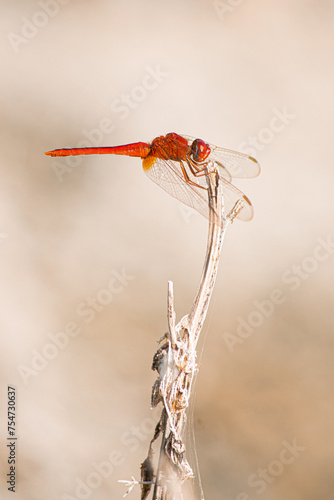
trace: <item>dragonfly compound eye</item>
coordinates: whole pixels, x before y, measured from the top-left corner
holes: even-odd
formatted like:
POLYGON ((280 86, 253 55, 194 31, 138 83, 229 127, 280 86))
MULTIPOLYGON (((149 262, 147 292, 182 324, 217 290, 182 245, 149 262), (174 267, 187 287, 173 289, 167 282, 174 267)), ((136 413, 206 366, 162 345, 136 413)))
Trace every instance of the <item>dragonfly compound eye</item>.
POLYGON ((193 141, 191 148, 191 153, 194 160, 194 161, 198 162, 202 162, 203 161, 207 158, 211 151, 209 145, 204 142, 204 141, 200 139, 197 139, 193 141))

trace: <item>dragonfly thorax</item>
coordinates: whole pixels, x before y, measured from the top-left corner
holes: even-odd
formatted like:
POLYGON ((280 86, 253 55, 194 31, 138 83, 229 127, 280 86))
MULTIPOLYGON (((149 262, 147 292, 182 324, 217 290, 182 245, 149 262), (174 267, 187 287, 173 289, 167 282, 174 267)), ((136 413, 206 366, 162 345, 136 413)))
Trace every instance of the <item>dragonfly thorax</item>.
POLYGON ((185 159, 188 152, 189 148, 187 140, 183 137, 175 133, 170 133, 165 136, 161 136, 156 138, 152 141, 150 155, 166 160, 175 160, 179 161, 185 159))

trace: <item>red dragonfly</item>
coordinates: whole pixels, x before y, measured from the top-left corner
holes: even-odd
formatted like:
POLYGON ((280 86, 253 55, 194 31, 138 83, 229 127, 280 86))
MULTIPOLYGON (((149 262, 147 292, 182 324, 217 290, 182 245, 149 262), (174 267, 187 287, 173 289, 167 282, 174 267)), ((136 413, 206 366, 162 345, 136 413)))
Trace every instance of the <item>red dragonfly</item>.
POLYGON ((223 187, 224 211, 227 215, 238 200, 243 201, 243 206, 236 218, 243 220, 250 220, 253 216, 253 208, 249 199, 230 182, 232 177, 249 178, 257 176, 260 172, 260 166, 254 158, 245 154, 208 144, 200 139, 174 133, 170 133, 165 136, 156 137, 150 144, 141 142, 119 146, 66 149, 59 149, 44 153, 54 157, 76 155, 103 154, 112 154, 139 157, 143 159, 143 168, 148 177, 160 186, 171 195, 208 218, 210 209, 208 204, 206 174, 205 169, 208 161, 212 160, 216 167, 223 187))

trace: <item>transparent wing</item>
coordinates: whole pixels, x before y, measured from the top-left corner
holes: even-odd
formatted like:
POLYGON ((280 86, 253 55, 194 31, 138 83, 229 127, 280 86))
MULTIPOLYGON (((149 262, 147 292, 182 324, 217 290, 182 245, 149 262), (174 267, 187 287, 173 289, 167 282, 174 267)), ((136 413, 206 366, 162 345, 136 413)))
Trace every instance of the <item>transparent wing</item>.
MULTIPOLYGON (((209 144, 211 151, 209 158, 213 160, 218 166, 220 176, 228 180, 234 177, 239 178, 249 178, 256 177, 260 172, 260 165, 254 158, 243 153, 215 146, 216 145, 209 144)), ((196 138, 186 135, 182 136, 187 139, 189 146, 196 138)))
MULTIPOLYGON (((181 162, 169 160, 163 160, 156 157, 150 168, 143 168, 148 177, 172 196, 188 206, 194 209, 207 218, 209 218, 209 211, 207 191, 198 187, 193 186, 186 181, 181 168, 181 162)), ((195 182, 198 180, 190 173, 188 171, 189 178, 195 182)), ((201 180, 200 185, 204 185, 203 180, 201 180)), ((204 177, 204 182, 206 182, 204 177)))
MULTIPOLYGON (((209 218, 209 210, 206 177, 205 175, 197 177, 192 174, 186 164, 180 161, 164 160, 157 158, 151 160, 151 164, 150 168, 143 167, 148 177, 161 187, 172 196, 188 206, 194 209, 207 218, 209 218), (186 181, 182 170, 181 165, 184 167, 191 181, 205 188, 205 189, 191 185, 186 181)), ((253 208, 247 197, 239 190, 224 178, 220 176, 222 184, 224 201, 224 213, 226 216, 238 200, 243 200, 243 207, 236 218, 247 221, 253 217, 253 208)))
POLYGON ((248 221, 252 219, 254 214, 253 206, 247 196, 243 194, 243 193, 227 180, 220 175, 219 174, 222 185, 222 189, 224 201, 224 214, 227 215, 232 209, 237 201, 240 200, 243 202, 243 207, 237 216, 237 218, 241 220, 248 221))

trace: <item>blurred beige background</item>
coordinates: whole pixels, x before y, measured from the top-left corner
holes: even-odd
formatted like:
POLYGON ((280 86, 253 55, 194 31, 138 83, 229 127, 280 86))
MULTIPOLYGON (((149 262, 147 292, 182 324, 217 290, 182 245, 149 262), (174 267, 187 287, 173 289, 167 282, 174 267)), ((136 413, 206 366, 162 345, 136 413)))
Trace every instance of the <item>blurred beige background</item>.
MULTIPOLYGON (((221 146, 252 152, 263 166, 260 178, 235 183, 252 199, 256 215, 251 223, 236 222, 227 230, 215 292, 203 332, 199 374, 196 387, 195 418, 197 448, 204 491, 207 499, 250 500, 295 500, 332 499, 334 492, 333 469, 333 374, 333 204, 333 35, 334 3, 328 0, 259 1, 78 1, 53 0, 1 2, 1 190, 0 205, 1 309, 1 420, 0 431, 1 499, 13 498, 6 485, 7 462, 6 387, 14 384, 17 394, 17 500, 117 499, 126 491, 116 480, 137 477, 159 412, 150 412, 150 389, 155 378, 150 366, 157 342, 166 329, 166 281, 174 280, 178 320, 188 312, 197 289, 206 247, 207 221, 189 212, 145 177, 139 159, 91 156, 75 161, 45 157, 44 150, 76 146, 89 139, 97 144, 114 145, 147 140, 172 131, 192 135, 221 146)), ((128 498, 139 498, 136 490, 128 498)))

